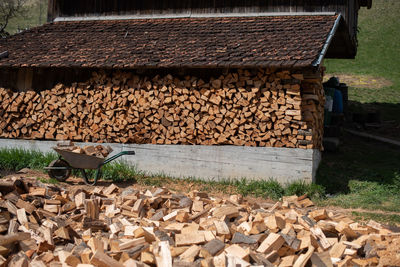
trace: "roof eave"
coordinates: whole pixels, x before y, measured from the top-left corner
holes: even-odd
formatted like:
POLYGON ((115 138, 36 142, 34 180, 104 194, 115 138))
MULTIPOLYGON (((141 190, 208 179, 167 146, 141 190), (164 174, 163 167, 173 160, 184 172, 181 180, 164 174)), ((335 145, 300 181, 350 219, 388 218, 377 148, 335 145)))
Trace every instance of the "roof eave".
POLYGON ((319 67, 323 60, 335 35, 342 19, 342 15, 340 14, 339 13, 332 28, 328 35, 324 45, 318 56, 314 61, 312 64, 313 67, 319 67))

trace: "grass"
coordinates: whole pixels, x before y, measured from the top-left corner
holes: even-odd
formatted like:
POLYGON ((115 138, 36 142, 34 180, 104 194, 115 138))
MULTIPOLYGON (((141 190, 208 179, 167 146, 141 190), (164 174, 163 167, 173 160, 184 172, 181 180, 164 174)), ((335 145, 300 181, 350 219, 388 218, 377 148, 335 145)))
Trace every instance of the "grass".
POLYGON ((267 181, 247 181, 244 179, 241 180, 236 183, 239 192, 244 195, 248 195, 251 194, 256 196, 257 197, 267 197, 273 199, 278 199, 282 196, 284 195, 284 188, 276 181, 272 179, 267 181))
POLYGON ((11 34, 14 34, 21 30, 28 29, 42 24, 47 21, 47 2, 49 1, 43 0, 29 0, 24 10, 23 15, 20 15, 11 19, 10 20, 8 26, 6 27, 6 31, 11 34))
POLYGON ((334 73, 350 74, 357 75, 366 75, 374 77, 382 77, 390 81, 393 85, 377 89, 349 87, 349 100, 363 104, 363 107, 357 106, 361 109, 373 109, 381 111, 383 120, 393 120, 400 123, 400 105, 400 64, 398 56, 400 53, 400 21, 398 17, 400 10, 400 1, 396 0, 374 0, 372 9, 361 8, 359 14, 359 30, 358 39, 359 43, 357 56, 354 60, 344 59, 329 59, 325 60, 325 65, 327 69, 327 75, 334 73))
POLYGON ((319 204, 324 206, 328 205, 337 206, 344 208, 358 208, 372 210, 377 210, 393 212, 400 212, 400 187, 396 185, 389 185, 366 181, 350 180, 349 183, 350 192, 347 194, 339 194, 336 196, 318 201, 319 204))
POLYGON ((322 198, 325 194, 325 190, 322 186, 315 184, 308 184, 302 181, 296 181, 288 183, 283 186, 273 179, 265 181, 247 181, 243 178, 241 181, 237 181, 232 183, 237 187, 238 192, 244 195, 253 195, 257 197, 269 198, 275 200, 279 200, 282 196, 291 195, 296 195, 300 196, 306 194, 312 199, 318 199, 322 198))
POLYGON ((354 180, 370 182, 374 182, 386 185, 392 185, 396 183, 400 169, 400 152, 398 148, 383 144, 378 142, 366 140, 346 133, 342 138, 342 143, 338 152, 328 152, 324 153, 322 162, 317 173, 316 182, 325 187, 328 193, 334 194, 350 192, 349 181, 354 180))
POLYGON ((59 182, 59 181, 53 178, 49 178, 49 179, 43 177, 39 177, 36 179, 43 183, 52 184, 58 184, 59 182))
POLYGON ((396 224, 400 225, 400 215, 392 214, 382 214, 378 213, 362 212, 358 212, 354 211, 353 210, 352 215, 356 220, 361 221, 367 221, 372 220, 380 222, 392 224, 396 224))
POLYGON ((375 211, 373 210, 400 212, 400 152, 398 148, 390 146, 377 142, 371 141, 345 134, 342 139, 343 143, 337 152, 333 153, 324 153, 322 162, 318 170, 316 180, 317 184, 324 186, 329 197, 316 199, 318 205, 327 206, 336 206, 355 209, 360 208, 375 211))
POLYGON ((46 166, 48 166, 51 161, 57 158, 56 153, 43 153, 36 151, 29 151, 21 149, 0 149, 0 169, 8 171, 17 171, 23 168, 42 169, 46 166))
MULTIPOLYGON (((396 148, 381 143, 365 140, 346 134, 342 138, 342 144, 339 151, 335 153, 325 153, 317 175, 317 183, 324 187, 331 196, 317 202, 321 205, 332 205, 347 208, 361 208, 371 210, 371 213, 354 213, 355 216, 399 223, 400 215, 386 215, 379 213, 374 213, 373 210, 400 212, 400 189, 399 185, 400 175, 400 151, 396 148)), ((365 112, 371 110, 379 110, 384 121, 393 121, 400 126, 400 66, 398 56, 400 52, 400 22, 398 15, 400 8, 400 1, 394 0, 374 0, 372 9, 361 8, 359 15, 359 32, 358 37, 359 43, 357 56, 354 60, 326 59, 325 64, 328 74, 346 74, 363 77, 367 76, 383 78, 390 81, 391 85, 379 89, 355 87, 349 87, 350 111, 365 112)), ((386 135, 392 138, 398 137, 398 128, 376 130, 377 134, 386 135)))
MULTIPOLYGON (((115 162, 108 164, 104 165, 101 170, 102 178, 104 180, 110 180, 115 182, 119 182, 131 180, 136 180, 137 177, 141 175, 141 173, 133 166, 131 166, 127 164, 122 161, 115 161, 115 162)), ((95 172, 94 170, 91 170, 86 173, 90 176, 94 176, 95 172)), ((77 176, 80 176, 80 172, 76 171, 73 174, 77 176)))

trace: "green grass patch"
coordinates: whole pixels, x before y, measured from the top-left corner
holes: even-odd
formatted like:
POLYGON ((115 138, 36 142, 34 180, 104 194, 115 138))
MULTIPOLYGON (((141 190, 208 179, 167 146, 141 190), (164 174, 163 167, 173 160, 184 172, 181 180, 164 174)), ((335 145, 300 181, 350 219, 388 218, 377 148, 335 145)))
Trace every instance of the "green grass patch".
POLYGON ((388 185, 392 185, 396 183, 398 175, 400 172, 400 150, 395 147, 387 145, 383 143, 368 140, 348 134, 345 134, 342 138, 342 144, 337 152, 327 152, 323 154, 323 159, 317 173, 316 182, 325 187, 328 193, 334 194, 350 192, 349 181, 354 180, 375 182, 379 184, 388 185))
POLYGON ((276 200, 283 196, 284 194, 284 189, 281 184, 280 184, 275 180, 271 179, 267 181, 246 181, 246 179, 242 179, 241 181, 236 182, 236 185, 240 193, 245 196, 248 195, 253 195, 257 197, 271 198, 272 199, 276 200))
MULTIPOLYGON (((372 86, 366 86, 362 89, 362 84, 349 88, 350 111, 364 113, 378 110, 383 121, 394 121, 394 126, 375 130, 376 134, 398 139, 398 127, 400 120, 400 66, 398 58, 400 51, 400 22, 398 15, 400 8, 400 1, 394 0, 374 0, 372 9, 361 8, 359 14, 358 54, 354 60, 342 59, 325 59, 325 65, 327 69, 327 76, 331 73, 351 75, 356 79, 366 77, 381 77, 392 82, 387 84, 382 88, 376 89, 372 86)), ((327 192, 334 195, 318 203, 322 205, 334 205, 346 208, 360 208, 372 210, 395 211, 400 211, 400 189, 399 185, 400 163, 400 152, 397 148, 382 143, 371 141, 345 134, 341 139, 342 143, 338 152, 333 153, 325 152, 317 176, 317 183, 325 187, 327 192)), ((389 215, 391 221, 399 217, 389 215)), ((370 215, 383 217, 383 215, 370 215)))
POLYGON ((374 141, 368 140, 348 134, 345 134, 342 138, 343 142, 337 152, 327 152, 323 154, 323 159, 317 173, 316 182, 325 188, 330 197, 321 200, 316 204, 339 206, 345 208, 360 208, 372 210, 393 211, 400 211, 400 152, 398 148, 374 141))
MULTIPOLYGON (((392 85, 377 89, 369 88, 363 88, 359 86, 349 88, 349 100, 363 104, 355 106, 361 112, 366 109, 380 110, 382 119, 389 121, 393 120, 400 123, 400 89, 400 66, 398 56, 400 53, 400 21, 398 17, 400 10, 400 1, 396 0, 374 0, 372 9, 361 8, 359 14, 358 52, 355 59, 326 59, 324 63, 327 69, 327 77, 332 73, 352 75, 367 75, 373 77, 382 77, 390 81, 392 85)), ((395 134, 390 135, 395 137, 395 134)))
POLYGON ((300 196, 305 194, 312 199, 318 199, 323 198, 325 194, 325 190, 323 186, 315 184, 309 184, 302 181, 296 181, 282 185, 275 180, 271 179, 267 181, 246 181, 246 179, 242 179, 241 181, 233 182, 233 183, 237 188, 240 193, 244 195, 253 195, 257 197, 269 198, 275 200, 277 200, 286 195, 296 195, 300 196))
MULTIPOLYGON (((206 181, 196 177, 175 178, 166 176, 166 177, 170 182, 171 183, 179 185, 186 184, 190 185, 194 185, 194 186, 199 189, 196 189, 205 192, 221 192, 227 194, 236 194, 238 193, 236 188, 233 183, 235 181, 224 179, 216 181, 214 180, 210 180, 206 181)), ((190 187, 186 187, 186 192, 190 191, 190 187)))
POLYGON ((19 31, 27 29, 43 24, 47 21, 47 11, 48 1, 44 0, 33 0, 28 2, 28 3, 24 8, 22 14, 10 19, 9 23, 5 30, 10 34, 14 34, 19 31))
POLYGON ((383 214, 379 213, 361 212, 357 212, 353 211, 352 214, 352 215, 356 220, 361 221, 367 221, 372 220, 377 221, 382 223, 395 224, 393 225, 400 224, 400 215, 394 214, 383 214))
POLYGON ((350 192, 347 194, 339 194, 331 198, 328 198, 318 201, 318 204, 326 206, 327 205, 339 206, 343 208, 359 208, 373 210, 377 210, 395 212, 400 212, 400 188, 396 185, 387 185, 376 182, 363 181, 351 180, 349 183, 350 192))
POLYGON ((105 180, 121 181, 126 180, 131 180, 136 178, 140 173, 137 169, 136 167, 125 164, 123 161, 117 161, 110 164, 107 164, 102 167, 103 175, 102 173, 102 178, 105 180))
POLYGON ((17 171, 23 168, 42 169, 46 166, 48 166, 51 161, 57 158, 56 153, 44 153, 32 150, 27 151, 22 149, 0 149, 0 169, 8 171, 17 171))
MULTIPOLYGON (((136 167, 127 164, 123 160, 115 161, 111 163, 102 166, 101 171, 101 180, 110 180, 116 182, 120 182, 130 180, 135 180, 143 174, 139 171, 138 171, 136 167)), ((94 177, 97 170, 86 170, 87 177, 94 177)), ((81 177, 81 172, 77 170, 73 170, 73 175, 81 177)))
POLYGON ((285 189, 285 195, 296 195, 300 196, 305 194, 311 198, 312 199, 320 199, 325 197, 325 188, 322 186, 318 184, 310 184, 304 182, 304 181, 298 180, 300 181, 293 182, 287 185, 285 189))
POLYGON ((49 178, 49 179, 41 177, 39 177, 36 179, 43 183, 52 184, 58 184, 59 182, 59 181, 53 178, 49 178))
POLYGON ((393 103, 398 103, 400 99, 400 65, 398 59, 400 52, 400 21, 397 16, 400 10, 400 1, 396 0, 374 0, 372 9, 361 8, 359 14, 359 30, 358 39, 359 43, 357 56, 354 60, 328 59, 324 62, 328 73, 350 73, 383 77, 391 81, 393 85, 385 88, 374 90, 362 90, 354 88, 350 90, 350 99, 362 102, 374 102, 374 99, 369 96, 375 96, 380 102, 393 103))

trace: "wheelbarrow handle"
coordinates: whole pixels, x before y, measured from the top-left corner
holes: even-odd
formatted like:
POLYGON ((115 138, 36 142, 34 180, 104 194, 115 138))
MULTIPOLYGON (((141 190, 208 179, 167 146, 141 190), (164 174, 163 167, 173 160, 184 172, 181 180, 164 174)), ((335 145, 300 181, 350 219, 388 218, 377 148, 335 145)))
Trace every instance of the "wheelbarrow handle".
POLYGON ((135 152, 133 151, 123 151, 105 160, 101 166, 106 164, 124 155, 135 155, 135 152))

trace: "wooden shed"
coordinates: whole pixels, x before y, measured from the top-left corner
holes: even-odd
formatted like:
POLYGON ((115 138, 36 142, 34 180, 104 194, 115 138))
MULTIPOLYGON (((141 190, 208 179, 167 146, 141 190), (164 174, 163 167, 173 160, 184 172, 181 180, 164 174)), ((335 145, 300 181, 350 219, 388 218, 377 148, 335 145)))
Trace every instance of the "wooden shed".
POLYGON ((133 161, 140 169, 165 173, 175 176, 193 176, 210 179, 252 178, 261 179, 275 178, 283 182, 298 179, 313 180, 322 147, 324 97, 322 82, 324 58, 354 58, 357 50, 357 17, 360 6, 371 6, 371 1, 346 0, 304 1, 157 1, 51 0, 49 4, 49 23, 0 40, 0 52, 4 55, 0 62, 0 110, 0 137, 7 139, 52 140, 67 139, 84 142, 108 142, 118 147, 129 146, 141 151, 133 161))

